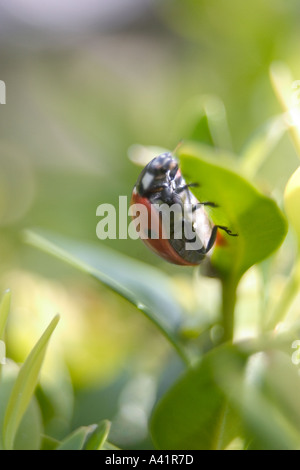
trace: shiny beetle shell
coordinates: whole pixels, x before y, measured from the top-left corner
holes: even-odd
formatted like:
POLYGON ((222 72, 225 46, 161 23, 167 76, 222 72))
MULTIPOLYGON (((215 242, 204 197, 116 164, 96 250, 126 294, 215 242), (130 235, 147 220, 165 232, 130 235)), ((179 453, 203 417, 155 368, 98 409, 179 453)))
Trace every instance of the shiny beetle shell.
MULTIPOLYGON (((131 205, 141 204, 146 208, 147 216, 141 224, 139 219, 140 228, 139 233, 144 235, 143 242, 154 252, 169 262, 174 264, 191 266, 200 264, 206 254, 212 247, 216 239, 218 226, 214 226, 205 212, 204 205, 199 202, 191 192, 180 171, 177 160, 169 153, 163 153, 148 163, 139 176, 132 193, 131 205), (164 213, 159 211, 162 206, 171 208, 176 206, 177 210, 174 215, 172 221, 182 226, 182 237, 178 239, 172 226, 168 233, 164 217, 164 213), (189 207, 189 211, 184 211, 184 207, 189 207), (188 249, 192 246, 198 248, 188 249)), ((230 233, 225 227, 220 227, 230 233)), ((136 219, 135 214, 132 219, 136 219)), ((214 203, 205 203, 212 205, 214 203)))

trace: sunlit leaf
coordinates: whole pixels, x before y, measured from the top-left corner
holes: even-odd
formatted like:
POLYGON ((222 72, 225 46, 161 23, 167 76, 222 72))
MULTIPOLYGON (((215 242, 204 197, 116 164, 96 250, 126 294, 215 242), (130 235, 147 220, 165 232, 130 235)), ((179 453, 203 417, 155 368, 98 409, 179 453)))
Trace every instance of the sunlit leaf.
POLYGON ((219 272, 222 277, 226 277, 229 273, 232 278, 239 279, 245 271, 271 254, 282 242, 286 233, 286 222, 275 201, 261 194, 257 189, 227 166, 225 166, 226 158, 219 152, 214 152, 205 146, 185 143, 178 150, 178 155, 180 159, 183 174, 188 182, 194 182, 200 185, 192 189, 199 201, 212 201, 219 207, 208 209, 209 214, 215 224, 226 226, 233 232, 238 233, 238 237, 231 237, 223 233, 225 241, 221 246, 215 248, 212 257, 212 264, 219 272))
POLYGON ((14 441, 20 422, 25 412, 32 397, 38 381, 40 371, 46 351, 47 346, 51 336, 59 320, 59 316, 57 314, 53 319, 35 346, 32 350, 21 368, 12 390, 6 411, 3 428, 4 442, 4 446, 7 450, 13 448, 14 441))

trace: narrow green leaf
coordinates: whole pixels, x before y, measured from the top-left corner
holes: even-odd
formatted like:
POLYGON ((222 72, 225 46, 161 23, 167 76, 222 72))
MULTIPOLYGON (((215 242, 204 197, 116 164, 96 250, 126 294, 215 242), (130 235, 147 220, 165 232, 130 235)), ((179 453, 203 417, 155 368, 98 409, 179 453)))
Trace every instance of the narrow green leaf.
MULTIPOLYGON (((43 429, 42 422, 42 418, 40 408, 35 396, 33 396, 21 420, 14 442, 14 450, 40 450, 41 434, 43 429)), ((3 437, 2 433, 5 414, 12 390, 20 370, 20 366, 15 363, 10 359, 7 359, 5 365, 2 369, 2 373, 0 389, 0 450, 4 450, 3 437)))
POLYGON ((183 311, 174 296, 174 292, 168 277, 160 271, 141 262, 136 261, 119 253, 101 246, 101 243, 95 244, 80 243, 61 236, 45 232, 25 231, 25 240, 32 245, 68 263, 93 277, 120 295, 134 305, 148 317, 160 330, 175 348, 184 361, 188 362, 180 336, 180 332, 184 319, 183 311))
POLYGON ((38 381, 39 375, 49 340, 59 320, 59 314, 53 318, 53 319, 35 346, 30 353, 20 370, 9 399, 4 420, 3 431, 3 440, 5 449, 12 449, 16 433, 18 429, 21 420, 33 395, 36 386, 38 381))
POLYGON ((81 427, 76 430, 63 440, 60 444, 55 450, 83 450, 86 440, 91 432, 93 432, 94 428, 94 424, 90 426, 85 426, 81 427))
POLYGON ((85 450, 101 450, 108 437, 111 425, 110 421, 104 420, 98 424, 96 429, 88 439, 85 445, 85 450))
POLYGON ((13 450, 40 450, 41 442, 41 435, 43 431, 42 413, 38 402, 35 396, 33 396, 22 418, 17 431, 14 441, 13 450))
POLYGON ((223 278, 232 278, 238 280, 247 269, 270 255, 282 242, 286 234, 286 222, 275 201, 263 195, 246 180, 225 165, 228 160, 225 155, 220 152, 214 152, 206 146, 186 143, 179 147, 178 153, 181 163, 182 172, 188 182, 198 183, 200 187, 192 188, 193 192, 199 201, 210 201, 217 204, 218 208, 208 208, 207 211, 215 224, 225 226, 234 232, 238 233, 238 237, 231 237, 222 232, 225 242, 220 246, 216 246, 213 252, 211 260, 213 265, 223 278))
POLYGON ((2 340, 4 336, 4 333, 6 324, 10 309, 11 298, 11 294, 10 290, 6 290, 3 295, 0 305, 0 340, 2 340))

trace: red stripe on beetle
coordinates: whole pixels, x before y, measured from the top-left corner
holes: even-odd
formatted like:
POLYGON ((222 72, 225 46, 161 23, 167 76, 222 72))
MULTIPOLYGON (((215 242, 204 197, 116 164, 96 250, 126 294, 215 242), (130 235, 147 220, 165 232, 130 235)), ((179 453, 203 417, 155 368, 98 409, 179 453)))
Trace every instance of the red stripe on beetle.
MULTIPOLYGON (((157 254, 157 255, 174 264, 180 265, 193 266, 199 263, 191 263, 180 257, 178 253, 174 250, 170 243, 168 239, 164 237, 165 233, 159 215, 159 213, 152 209, 152 205, 148 198, 143 197, 139 196, 136 192, 134 192, 131 201, 131 205, 136 204, 140 204, 144 205, 147 209, 148 216, 147 225, 140 227, 140 231, 148 235, 148 229, 152 230, 154 233, 158 234, 158 238, 141 238, 141 239, 145 245, 157 254)), ((135 220, 134 215, 131 219, 135 220)))

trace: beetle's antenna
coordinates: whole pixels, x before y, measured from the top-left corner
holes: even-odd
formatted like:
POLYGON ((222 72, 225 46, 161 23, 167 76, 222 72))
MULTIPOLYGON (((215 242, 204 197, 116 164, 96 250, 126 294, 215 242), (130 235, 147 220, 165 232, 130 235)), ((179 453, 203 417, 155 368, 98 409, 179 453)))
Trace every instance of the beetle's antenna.
POLYGON ((184 141, 185 140, 181 139, 180 140, 176 146, 172 153, 173 154, 175 155, 178 150, 182 145, 184 141))

